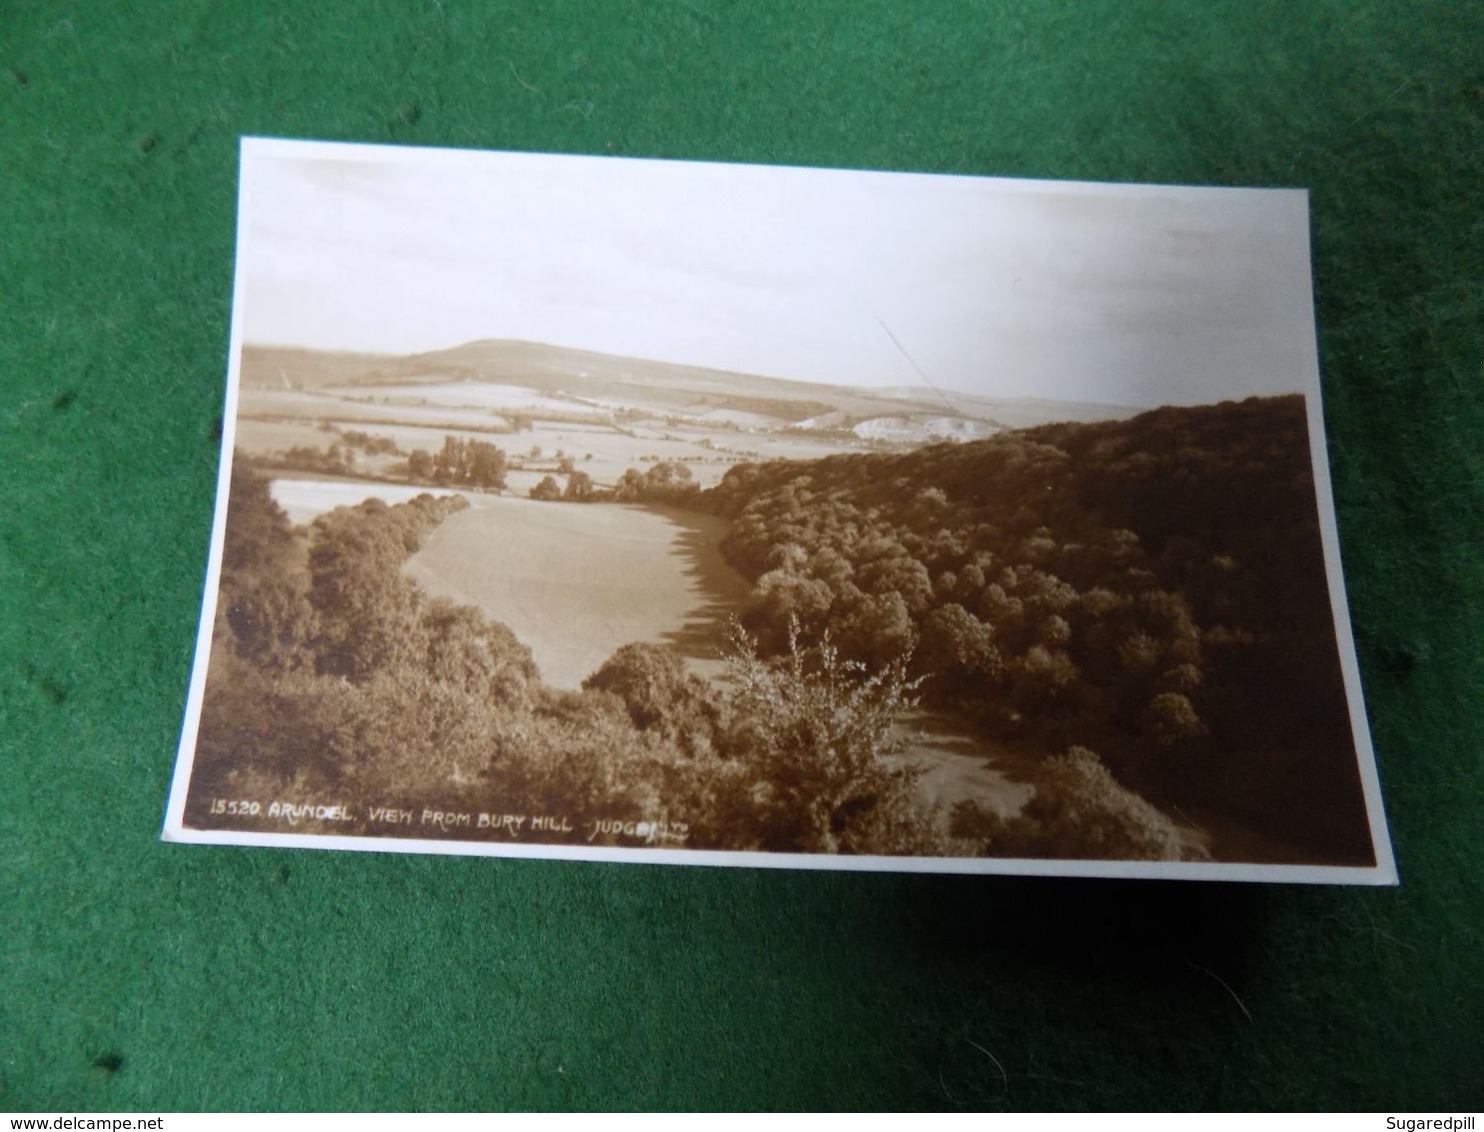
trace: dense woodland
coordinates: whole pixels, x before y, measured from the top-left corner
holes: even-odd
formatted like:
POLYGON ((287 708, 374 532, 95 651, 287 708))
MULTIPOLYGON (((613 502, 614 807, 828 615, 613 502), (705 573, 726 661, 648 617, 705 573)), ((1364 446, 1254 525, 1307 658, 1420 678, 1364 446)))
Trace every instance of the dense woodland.
MULTIPOLYGON (((732 523, 722 552, 754 585, 733 633, 730 680, 707 685, 660 646, 626 645, 573 694, 543 686, 529 653, 508 630, 473 610, 429 599, 400 573, 402 563, 461 500, 424 497, 397 508, 371 501, 292 528, 242 453, 234 467, 218 616, 193 788, 193 816, 213 797, 338 797, 364 810, 380 804, 572 815, 575 840, 587 840, 588 823, 681 823, 687 848, 1171 859, 1201 854, 1170 818, 1245 829, 1294 860, 1369 862, 1370 852, 1325 582, 1302 397, 1155 411, 1123 422, 1047 426, 963 444, 736 466, 711 490, 698 489, 684 464, 660 463, 601 490, 580 472, 544 479, 532 495, 555 502, 661 503, 717 513, 732 523), (958 715, 986 736, 1037 760, 1032 801, 1016 816, 965 803, 947 815, 922 806, 892 723, 918 700, 958 715)), ((416 478, 486 487, 506 465, 501 450, 451 443, 416 478)), ((633 844, 632 834, 598 833, 595 842, 633 844)), ((397 832, 356 825, 335 832, 397 832)))
POLYGON ((901 455, 851 455, 733 469, 704 502, 734 523, 723 551, 755 585, 743 620, 768 651, 779 649, 794 618, 808 643, 829 628, 844 655, 871 665, 909 652, 927 698, 970 715, 988 733, 1033 752, 1092 751, 1119 780, 1171 807, 1215 812, 1323 860, 1369 860, 1370 849, 1326 582, 1303 398, 1293 396, 1150 412, 1127 421, 1046 426, 961 445, 937 445, 901 455))

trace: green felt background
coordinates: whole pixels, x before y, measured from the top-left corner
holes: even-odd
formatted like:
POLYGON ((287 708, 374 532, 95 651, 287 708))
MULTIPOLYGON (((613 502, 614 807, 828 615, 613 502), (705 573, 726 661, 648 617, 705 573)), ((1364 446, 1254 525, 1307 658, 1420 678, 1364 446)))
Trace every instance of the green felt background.
POLYGON ((1420 1109, 1484 1105, 1484 777, 1481 773, 1481 249, 1484 8, 1477 3, 1361 0, 1081 3, 818 0, 362 3, 0 0, 0 934, 0 1109, 806 1106, 1420 1109), (157 840, 191 660, 212 507, 231 289, 237 137, 243 133, 364 141, 1107 180, 1310 186, 1324 389, 1349 590, 1403 887, 1380 890, 798 874, 166 846, 157 840))

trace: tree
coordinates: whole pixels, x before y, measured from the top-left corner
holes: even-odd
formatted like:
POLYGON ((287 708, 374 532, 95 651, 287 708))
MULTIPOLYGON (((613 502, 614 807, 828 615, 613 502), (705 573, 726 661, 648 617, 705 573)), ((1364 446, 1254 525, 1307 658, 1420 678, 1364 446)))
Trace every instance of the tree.
POLYGON ((547 475, 530 490, 530 497, 535 500, 548 501, 560 500, 562 496, 562 491, 553 475, 547 475))
POLYGON ((662 461, 657 463, 644 474, 640 497, 646 500, 685 506, 699 494, 699 486, 695 483, 691 468, 677 461, 662 461))
POLYGON ((1079 670, 1066 652, 1036 644, 1013 661, 1009 668, 1012 689, 1018 706, 1030 710, 1045 710, 1072 691, 1078 681, 1079 670))
POLYGON ((910 655, 916 644, 916 634, 908 606, 901 594, 893 591, 882 594, 864 594, 841 622, 839 626, 841 649, 853 659, 876 668, 902 660, 910 655))
POLYGON ((434 480, 441 485, 463 483, 467 470, 465 441, 451 435, 446 437, 443 446, 434 458, 433 475, 434 480))
POLYGON ((616 484, 614 490, 614 499, 618 502, 637 502, 643 497, 644 487, 644 481, 643 474, 633 468, 628 468, 622 475, 616 484))
POLYGON ((504 490, 506 484, 507 457, 503 450, 488 442, 480 441, 471 441, 468 446, 468 458, 467 479, 472 485, 488 489, 504 490))
POLYGON ((1188 697, 1181 693, 1172 691, 1157 693, 1150 702, 1145 714, 1145 726, 1149 734, 1159 743, 1166 746, 1201 737, 1205 732, 1205 727, 1188 697))
POLYGON ((408 473, 410 478, 421 481, 430 479, 433 474, 434 467, 432 455, 425 450, 415 449, 408 456, 408 473))
POLYGON ((486 620, 477 609, 467 606, 456 606, 442 598, 427 603, 421 614, 420 637, 426 650, 417 670, 434 679, 453 684, 477 696, 508 705, 524 705, 528 699, 528 688, 539 679, 539 673, 529 648, 520 642, 505 624, 486 620))
POLYGON ((919 614, 927 610, 932 602, 933 588, 929 573, 922 563, 904 553, 870 563, 856 571, 856 580, 861 589, 877 595, 892 593, 899 595, 910 613, 919 614))
POLYGON ((682 658, 672 649, 649 643, 638 642, 624 645, 605 661, 601 667, 583 681, 582 689, 610 692, 622 700, 635 727, 644 730, 660 725, 690 701, 705 698, 705 683, 686 671, 682 658))
POLYGON ((218 606, 218 632, 225 627, 239 656, 266 669, 290 668, 304 661, 303 650, 313 631, 313 612, 309 604, 303 544, 270 493, 268 480, 253 470, 240 452, 232 467, 218 606))
POLYGON ((731 704, 735 728, 727 745, 734 756, 743 760, 754 780, 752 827, 763 848, 777 851, 879 853, 922 851, 934 839, 931 828, 911 819, 919 811, 913 788, 921 769, 898 760, 902 744, 893 727, 899 714, 915 706, 920 679, 909 679, 902 658, 870 673, 864 665, 841 658, 828 636, 808 654, 800 645, 796 624, 790 632, 788 655, 773 664, 763 660, 739 623, 732 622, 729 667, 735 690, 731 704))
POLYGON ((776 654, 786 648, 791 625, 811 639, 821 627, 834 602, 834 594, 825 582, 780 568, 763 575, 755 584, 743 616, 743 624, 759 636, 762 649, 765 654, 776 654))
POLYGON ((693 475, 692 470, 683 463, 672 461, 665 461, 657 464, 645 474, 645 479, 648 486, 652 488, 669 486, 674 484, 692 481, 693 475))
POLYGON ((309 599, 317 615, 316 662, 320 672, 360 680, 381 668, 414 660, 421 643, 420 610, 423 592, 400 571, 404 559, 418 548, 424 535, 443 518, 468 504, 463 498, 437 499, 425 494, 395 508, 373 498, 354 508, 340 508, 319 517, 310 528, 311 543, 308 555, 309 599))
POLYGON ((935 694, 964 692, 983 693, 985 678, 997 678, 1003 672, 1003 661, 995 645, 991 628, 957 603, 950 603, 931 612, 923 621, 920 650, 917 655, 917 669, 934 677, 930 688, 935 694))
POLYGON ((583 502, 591 500, 595 492, 595 486, 593 480, 586 472, 574 471, 569 474, 563 494, 563 498, 570 501, 583 502))

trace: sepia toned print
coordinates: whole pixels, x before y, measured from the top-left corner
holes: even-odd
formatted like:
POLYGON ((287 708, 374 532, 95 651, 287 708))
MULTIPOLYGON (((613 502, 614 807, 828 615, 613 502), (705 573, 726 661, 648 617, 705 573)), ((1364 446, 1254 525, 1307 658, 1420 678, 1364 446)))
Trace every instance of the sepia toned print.
POLYGON ((1383 882, 1394 880, 1344 610, 1322 441, 1301 193, 1090 186, 246 141, 229 414, 209 595, 166 834, 172 840, 813 867, 1383 882))

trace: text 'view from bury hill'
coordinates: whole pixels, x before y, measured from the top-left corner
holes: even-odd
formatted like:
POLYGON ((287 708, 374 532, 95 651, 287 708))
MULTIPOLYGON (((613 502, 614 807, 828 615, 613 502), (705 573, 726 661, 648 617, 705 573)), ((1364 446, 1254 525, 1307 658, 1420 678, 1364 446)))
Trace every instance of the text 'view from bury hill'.
POLYGON ((973 396, 934 388, 866 389, 794 382, 512 341, 488 341, 396 358, 252 346, 243 349, 221 596, 192 787, 191 824, 277 830, 262 814, 206 812, 215 798, 346 797, 335 833, 480 837, 477 827, 418 832, 375 828, 370 813, 561 813, 568 838, 627 847, 665 828, 670 847, 816 852, 1369 864, 1372 858, 1328 599, 1302 396, 1153 410, 973 396))

